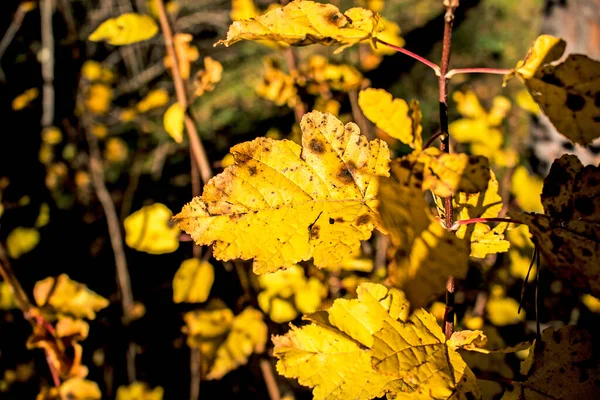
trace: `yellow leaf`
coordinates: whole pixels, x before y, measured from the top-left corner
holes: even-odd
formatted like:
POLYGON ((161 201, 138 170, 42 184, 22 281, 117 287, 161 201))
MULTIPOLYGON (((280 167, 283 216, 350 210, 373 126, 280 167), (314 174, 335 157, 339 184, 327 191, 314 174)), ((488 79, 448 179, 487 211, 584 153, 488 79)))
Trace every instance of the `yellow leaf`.
POLYGON ((223 68, 220 62, 217 61, 210 57, 204 57, 204 65, 205 69, 198 71, 195 77, 194 84, 195 90, 194 95, 198 97, 214 90, 216 84, 221 80, 223 68))
MULTIPOLYGON (((400 36, 401 30, 400 26, 395 22, 382 17, 381 18, 381 22, 384 27, 383 31, 377 34, 377 38, 382 40, 388 43, 399 47, 403 47, 405 43, 404 39, 400 36)), ((396 50, 390 48, 389 46, 380 45, 373 51, 377 54, 382 55, 391 55, 396 53, 396 50)), ((370 9, 377 12, 378 10, 371 8, 370 9)))
POLYGON ((207 300, 214 281, 214 268, 208 261, 201 261, 196 258, 192 258, 183 261, 175 275, 173 282, 173 301, 176 303, 188 302, 186 303, 201 303, 207 300))
POLYGON ((297 310, 302 313, 311 313, 315 312, 320 308, 322 301, 327 295, 327 290, 321 281, 314 277, 308 279, 305 285, 297 290, 294 299, 297 310))
POLYGON ((61 384, 59 391, 61 398, 65 399, 82 400, 98 400, 102 398, 102 394, 97 384, 94 382, 80 378, 71 378, 61 384))
POLYGON ((231 329, 227 337, 217 350, 214 363, 206 377, 208 380, 219 379, 229 372, 247 363, 251 354, 261 354, 264 350, 267 338, 267 327, 262 318, 262 313, 248 306, 245 310, 234 318, 231 329))
POLYGON ((85 104, 88 110, 93 113, 100 114, 105 114, 109 110, 111 102, 113 97, 113 93, 112 89, 108 86, 104 84, 99 83, 95 83, 90 86, 86 96, 85 104))
POLYGON ((58 312, 75 316, 81 318, 95 319, 97 312, 109 305, 109 301, 91 290, 85 285, 72 280, 66 274, 62 274, 57 278, 49 277, 36 283, 33 293, 35 300, 39 307, 49 306, 58 312))
POLYGON ((539 114, 541 110, 539 106, 527 90, 521 90, 516 94, 516 99, 518 106, 527 111, 533 114, 539 114))
MULTIPOLYGON (((497 217, 502 208, 502 199, 498 192, 498 182, 493 171, 490 171, 490 179, 486 190, 484 194, 478 193, 471 194, 461 193, 454 197, 455 209, 459 220, 466 220, 474 218, 493 218, 497 217)), ((466 238, 471 244, 471 257, 482 258, 489 254, 493 254, 508 251, 510 244, 504 237, 504 232, 507 227, 506 223, 499 224, 492 229, 487 225, 483 223, 476 223, 474 224, 463 225, 456 231, 456 236, 460 238, 466 238)))
POLYGON ((18 305, 12 289, 10 285, 5 282, 0 281, 0 310, 9 310, 18 308, 18 305))
POLYGON ((117 389, 116 400, 162 400, 163 398, 164 391, 162 387, 158 386, 151 390, 146 383, 142 382, 134 382, 127 386, 121 386, 117 389))
POLYGON ((273 60, 269 58, 265 58, 263 62, 265 66, 265 73, 256 90, 257 94, 262 97, 273 102, 277 105, 281 106, 286 104, 290 107, 292 107, 299 101, 295 84, 294 78, 282 71, 277 63, 273 60))
POLYGON ((115 18, 111 18, 103 22, 88 38, 90 41, 105 41, 112 45, 127 45, 147 40, 155 36, 158 32, 158 27, 154 20, 149 16, 132 13, 125 13, 115 18))
POLYGON ((38 97, 39 93, 38 88, 32 88, 27 90, 13 99, 12 104, 12 110, 17 111, 23 109, 32 101, 38 97))
POLYGON ((518 166, 514 172, 511 181, 511 191, 516 198, 517 202, 523 211, 540 213, 544 211, 542 205, 540 198, 541 192, 542 194, 543 181, 534 175, 530 175, 525 166, 518 166))
POLYGON ((600 313, 600 299, 597 298, 588 294, 581 296, 581 300, 584 305, 591 311, 595 313, 600 313))
POLYGON ((487 121, 490 126, 494 127, 500 125, 512 107, 512 105, 509 99, 503 96, 497 96, 493 98, 493 104, 491 109, 487 117, 487 121))
POLYGON ((544 257, 550 269, 559 277, 568 281, 573 285, 595 296, 600 296, 600 271, 597 267, 600 263, 600 168, 592 165, 584 166, 575 155, 564 155, 553 163, 549 173, 544 182, 541 199, 546 214, 509 213, 510 216, 526 224, 534 237, 533 241, 544 257))
MULTIPOLYGON (((187 80, 190 76, 191 64, 199 58, 199 53, 196 47, 190 44, 193 38, 192 34, 182 33, 178 33, 174 35, 173 42, 181 79, 187 80)), ((165 58, 165 68, 172 68, 173 61, 168 54, 165 58)))
POLYGON ((90 129, 92 134, 95 136, 100 139, 104 139, 108 134, 108 130, 106 126, 104 125, 103 125, 93 124, 90 129))
POLYGON ((128 148, 126 143, 120 138, 116 137, 112 137, 107 140, 106 145, 104 152, 104 156, 109 162, 118 163, 124 162, 128 156, 128 148))
POLYGON ((548 328, 543 331, 541 341, 534 351, 529 351, 532 356, 530 369, 524 382, 514 381, 513 391, 506 394, 504 398, 510 398, 509 394, 516 399, 539 399, 543 398, 566 399, 591 399, 600 397, 600 390, 595 383, 600 379, 600 365, 597 357, 593 357, 598 352, 598 342, 588 331, 572 326, 566 326, 560 329, 548 328))
POLYGON ((231 151, 237 163, 214 178, 204 187, 203 196, 195 198, 175 217, 181 228, 191 235, 197 244, 206 245, 213 244, 214 257, 225 261, 233 258, 254 259, 254 272, 260 274, 288 267, 300 261, 314 258, 315 265, 322 267, 338 264, 346 258, 358 253, 361 240, 369 239, 373 228, 379 224, 376 210, 377 198, 377 177, 388 175, 389 151, 386 144, 376 139, 370 142, 360 134, 358 127, 351 122, 345 126, 332 115, 313 111, 302 118, 302 147, 290 141, 261 138, 234 146, 231 151))
POLYGON ((179 237, 180 231, 177 226, 171 226, 170 221, 172 213, 164 204, 156 203, 149 206, 146 206, 130 215, 124 220, 125 236, 126 244, 130 247, 139 251, 146 252, 152 254, 162 254, 174 252, 179 246, 179 237))
POLYGON ((226 334, 230 330, 234 317, 233 313, 230 309, 224 308, 213 310, 201 310, 189 312, 184 315, 184 320, 186 324, 188 339, 188 345, 191 347, 197 347, 203 341, 213 339, 226 334))
POLYGON ((256 6, 253 0, 232 0, 232 4, 230 14, 232 21, 244 20, 256 17, 260 15, 260 11, 256 6))
POLYGON ((349 271, 368 272, 372 272, 374 265, 373 260, 369 258, 361 258, 356 257, 343 260, 340 264, 333 266, 326 267, 329 271, 349 271))
POLYGON ((480 103, 478 99, 476 94, 472 91, 469 90, 465 92, 457 91, 453 93, 452 97, 456 104, 457 111, 462 115, 467 118, 474 119, 474 120, 483 119, 487 117, 487 113, 480 103))
POLYGON ((315 101, 313 109, 319 111, 323 113, 329 113, 339 118, 339 113, 341 105, 337 100, 333 99, 326 99, 320 95, 315 101))
POLYGON ((600 62, 593 60, 582 54, 571 54, 560 64, 552 63, 561 57, 565 48, 565 42, 561 39, 548 35, 538 37, 524 59, 517 64, 515 74, 522 80, 535 101, 539 104, 543 112, 547 115, 558 131, 574 142, 585 145, 591 142, 600 135, 600 120, 597 115, 600 109, 598 93, 600 93, 600 62))
POLYGON ((339 65, 330 63, 326 57, 319 55, 313 55, 307 62, 300 65, 299 69, 303 78, 309 80, 309 84, 307 88, 308 92, 316 95, 329 90, 343 91, 347 92, 360 87, 364 79, 362 75, 357 69, 350 65, 340 64, 339 65))
POLYGON ((96 61, 90 60, 84 61, 81 71, 81 76, 91 82, 97 81, 101 81, 105 83, 110 83, 114 81, 115 77, 113 72, 106 68, 100 63, 96 61))
POLYGON ((42 203, 40 207, 40 210, 37 218, 35 223, 35 227, 39 229, 47 225, 50 219, 50 211, 49 207, 47 203, 42 203))
POLYGON ((519 250, 515 249, 511 249, 508 253, 509 259, 509 271, 511 276, 525 280, 529 272, 529 280, 531 280, 536 276, 537 270, 535 263, 531 266, 531 272, 530 269, 532 254, 526 255, 521 254, 519 250))
POLYGON ((149 92, 136 106, 137 112, 143 113, 153 109, 161 107, 167 104, 169 100, 169 95, 167 90, 163 89, 157 89, 149 92))
POLYGON ((242 21, 235 21, 229 28, 226 40, 219 41, 214 45, 223 44, 227 47, 241 40, 265 40, 278 41, 297 46, 319 43, 327 45, 340 44, 347 46, 369 39, 382 30, 379 15, 371 11, 359 8, 349 9, 344 15, 334 5, 317 3, 312 1, 293 1, 283 7, 274 9, 260 16, 242 21))
POLYGON ((416 131, 413 126, 413 119, 407 103, 402 99, 397 98, 393 99, 391 94, 382 89, 374 89, 370 88, 359 92, 358 103, 365 116, 377 126, 391 136, 399 140, 418 151, 422 148, 422 141, 420 129, 420 111, 418 111, 419 119, 417 123, 418 127, 416 131))
POLYGON ((61 131, 57 128, 55 126, 43 128, 42 133, 42 141, 47 144, 51 145, 55 145, 59 144, 62 140, 62 135, 61 131))
POLYGON ((183 139, 184 122, 185 114, 184 110, 179 103, 175 103, 166 110, 163 118, 163 122, 164 128, 167 132, 173 139, 177 143, 182 143, 183 139))
POLYGON ((229 153, 225 155, 221 161, 221 167, 224 168, 228 167, 234 164, 235 161, 233 155, 230 153, 229 153))
POLYGON ((17 227, 10 232, 6 240, 6 246, 8 254, 11 258, 17 259, 24 254, 29 252, 36 247, 40 239, 40 235, 38 230, 33 228, 17 227))
POLYGON ((520 323, 525 320, 525 314, 523 310, 518 314, 519 303, 515 299, 505 296, 504 290, 500 286, 496 286, 491 289, 491 293, 486 305, 487 318, 494 326, 503 326, 520 323))
POLYGON ((126 108, 121 111, 119 115, 119 120, 122 122, 129 122, 135 119, 137 115, 137 111, 134 109, 130 108, 126 108))
POLYGON ((269 307, 269 318, 273 321, 277 323, 282 323, 290 321, 296 318, 298 314, 293 304, 286 300, 285 300, 276 297, 271 299, 269 307))
POLYGON ((390 266, 389 278, 392 283, 404 290, 409 301, 416 307, 422 307, 432 297, 444 290, 447 276, 452 275, 462 277, 466 276, 468 255, 467 243, 446 230, 439 222, 435 221, 424 198, 420 182, 411 181, 420 171, 407 170, 402 159, 391 162, 391 179, 380 179, 379 211, 384 227, 388 231, 392 244, 393 261, 390 266))

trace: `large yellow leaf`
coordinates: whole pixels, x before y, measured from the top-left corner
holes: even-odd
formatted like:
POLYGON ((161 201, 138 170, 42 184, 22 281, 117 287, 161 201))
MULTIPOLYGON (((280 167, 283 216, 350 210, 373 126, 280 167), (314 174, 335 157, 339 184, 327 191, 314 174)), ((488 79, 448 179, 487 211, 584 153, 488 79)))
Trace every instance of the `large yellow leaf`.
POLYGON ((105 21, 87 38, 92 41, 105 41, 112 45, 123 45, 132 44, 152 38, 158 33, 158 27, 154 20, 149 16, 132 13, 125 13, 115 18, 111 18, 105 21))
POLYGON ((422 309, 418 309, 409 319, 406 323, 393 320, 387 320, 383 322, 383 329, 374 335, 373 354, 373 369, 393 379, 388 384, 388 391, 399 394, 396 398, 415 399, 456 399, 479 398, 480 395, 475 376, 454 348, 455 342, 446 343, 444 335, 434 316, 422 309))
POLYGON ((162 400, 163 398, 164 391, 162 387, 158 386, 151 390, 146 383, 142 382, 134 382, 129 385, 125 386, 121 386, 117 389, 116 400, 162 400))
POLYGON ((518 63, 514 72, 525 84, 533 98, 540 106, 543 113, 547 115, 558 131, 574 142, 585 145, 600 136, 600 62, 591 59, 584 55, 578 54, 571 54, 562 62, 558 64, 553 63, 561 57, 565 48, 565 42, 561 39, 548 35, 538 37, 524 59, 518 63))
POLYGON ((197 244, 204 245, 214 244, 214 255, 217 259, 226 260, 237 258, 254 260, 254 272, 260 274, 288 267, 300 261, 312 258, 318 267, 338 264, 344 259, 358 253, 361 240, 369 239, 372 229, 378 224, 377 207, 377 178, 388 174, 389 151, 386 144, 376 139, 370 142, 362 135, 354 122, 345 126, 332 115, 314 111, 302 117, 301 126, 303 132, 302 147, 290 141, 261 138, 234 146, 231 150, 236 163, 211 180, 204 188, 203 196, 195 198, 175 217, 181 228, 190 234, 197 244))
POLYGON ((383 29, 379 15, 369 10, 358 8, 353 8, 342 14, 335 5, 318 3, 311 1, 292 1, 284 7, 273 9, 260 16, 246 20, 233 22, 228 31, 226 40, 222 40, 216 43, 228 46, 242 40, 267 40, 276 41, 298 46, 319 43, 327 45, 340 44, 347 46, 369 39, 383 29))
POLYGON ((575 286, 595 296, 600 296, 600 225, 600 168, 592 165, 584 167, 575 155, 564 155, 559 159, 555 160, 548 175, 545 179, 541 197, 545 214, 510 213, 512 217, 528 225, 530 232, 534 236, 533 240, 546 260, 549 268, 561 278, 568 281, 575 286))
POLYGON ((50 306, 57 312, 72 315, 79 318, 95 319, 97 312, 109 305, 109 301, 91 290, 85 285, 72 280, 66 274, 62 274, 57 278, 49 277, 36 283, 33 292, 36 303, 41 307, 46 306, 50 306))
POLYGON ((183 261, 175 275, 173 281, 173 301, 176 303, 188 302, 189 303, 201 303, 207 300, 214 281, 214 268, 209 262, 199 260, 196 258, 192 258, 183 261))
POLYGON ((149 206, 146 206, 130 215, 124 220, 125 236, 126 245, 134 249, 152 254, 161 254, 174 252, 179 246, 179 228, 176 226, 170 226, 172 213, 164 204, 156 203, 149 206))
POLYGON ((409 305, 401 292, 377 284, 367 283, 358 286, 358 300, 337 299, 331 308, 306 317, 313 323, 300 328, 293 326, 291 331, 284 335, 273 337, 274 355, 278 358, 277 369, 280 374, 292 378, 297 378, 300 384, 313 388, 314 399, 372 399, 387 394, 389 398, 402 398, 409 395, 414 382, 421 381, 424 394, 440 390, 437 386, 450 387, 453 379, 434 379, 440 369, 448 368, 447 354, 451 354, 453 370, 472 377, 471 373, 455 350, 445 345, 443 335, 433 316, 422 310, 418 311, 420 318, 413 316, 408 320, 409 305), (392 325, 399 335, 409 339, 405 351, 397 353, 400 363, 392 372, 387 367, 394 355, 387 353, 385 341, 390 335, 388 328, 392 325), (431 349, 440 350, 440 357, 429 357, 432 352, 421 339, 433 336, 431 349), (415 321, 426 320, 426 324, 416 325, 415 321), (436 371, 433 377, 426 372, 436 371), (432 380, 431 384, 426 382, 428 378, 432 380), (416 371, 422 363, 421 370, 416 371))
POLYGON ((439 222, 435 221, 425 200, 420 181, 414 176, 421 172, 415 169, 410 170, 402 158, 391 163, 391 178, 381 179, 379 196, 380 200, 379 210, 383 224, 388 232, 392 242, 393 260, 390 266, 389 277, 392 283, 402 288, 410 301, 416 307, 421 307, 432 297, 443 292, 448 274, 464 278, 467 272, 468 244, 445 229, 439 222))
MULTIPOLYGON (((472 194, 460 193, 454 197, 455 211, 458 215, 458 220, 465 220, 475 218, 493 218, 497 217, 502 208, 502 199, 498 192, 498 182, 493 172, 491 172, 491 177, 486 190, 483 194, 481 192, 472 194)), ((467 238, 471 245, 470 256, 483 259, 486 255, 509 251, 510 243, 504 237, 504 232, 507 227, 506 223, 499 224, 493 229, 483 223, 474 223, 476 224, 463 225, 456 231, 456 236, 460 238, 467 238)))
POLYGON ((34 249, 40 241, 40 235, 38 230, 34 228, 18 227, 10 232, 6 240, 6 244, 8 255, 12 258, 16 259, 34 249))
POLYGON ((415 117, 415 113, 410 110, 407 102, 399 98, 393 99, 391 94, 382 89, 376 89, 370 88, 359 92, 358 103, 365 116, 379 128, 388 134, 420 152, 422 145, 422 140, 420 128, 420 110, 416 114, 419 120, 414 123, 415 117))
POLYGON ((600 379, 600 367, 598 355, 598 340, 587 331, 573 326, 567 326, 559 329, 549 328, 543 331, 540 345, 535 347, 532 363, 527 379, 523 382, 513 382, 514 390, 505 394, 504 399, 521 399, 525 400, 542 399, 592 399, 600 397, 600 387, 596 384, 600 379))
POLYGON ((177 143, 182 143, 183 139, 184 123, 185 115, 185 111, 180 104, 176 102, 169 107, 166 111, 163 117, 163 125, 165 130, 173 139, 177 143))

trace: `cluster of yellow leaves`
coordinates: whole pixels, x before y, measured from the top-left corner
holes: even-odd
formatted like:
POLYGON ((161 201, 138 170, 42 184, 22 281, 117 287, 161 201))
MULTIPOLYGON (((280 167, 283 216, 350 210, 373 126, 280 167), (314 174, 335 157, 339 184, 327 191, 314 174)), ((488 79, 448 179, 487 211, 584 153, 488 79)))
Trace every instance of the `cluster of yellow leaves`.
POLYGON ((518 161, 517 152, 511 149, 502 149, 504 138, 501 129, 501 125, 511 107, 511 103, 506 97, 498 96, 494 98, 491 110, 487 112, 481 105, 474 92, 468 91, 466 92, 454 92, 453 98, 457 104, 457 109, 464 117, 449 124, 449 132, 452 138, 460 143, 470 143, 470 151, 474 154, 486 156, 494 164, 505 167, 513 167, 518 161))
POLYGON ((161 254, 174 252, 179 246, 179 236, 180 232, 178 227, 171 224, 172 212, 164 204, 156 203, 151 205, 143 207, 126 218, 124 222, 125 234, 125 241, 128 246, 136 250, 153 254, 161 254))
POLYGON ((315 277, 306 278, 302 267, 295 265, 286 270, 282 270, 259 276, 258 280, 262 289, 258 296, 258 302, 261 309, 268 314, 271 320, 277 323, 282 323, 290 321, 296 318, 299 313, 311 313, 316 312, 321 305, 322 300, 327 296, 327 289, 320 280, 315 277))
POLYGON ((12 104, 12 109, 16 111, 24 109, 30 103, 39 96, 39 90, 36 88, 32 88, 27 90, 13 99, 12 104))
POLYGON ((210 181, 204 188, 203 196, 192 199, 175 218, 183 230, 190 234, 198 245, 214 244, 214 255, 217 259, 226 260, 237 258, 254 259, 254 272, 259 274, 289 267, 300 261, 314 258, 315 265, 322 267, 338 264, 344 259, 358 253, 361 240, 367 240, 378 221, 376 210, 377 177, 388 175, 389 151, 386 144, 376 139, 370 142, 362 135, 354 123, 343 124, 332 115, 313 111, 302 118, 302 147, 290 141, 261 138, 234 146, 231 150, 236 163, 210 181))
POLYGON ((90 82, 102 82, 108 84, 113 83, 115 79, 115 75, 110 69, 106 68, 100 63, 96 61, 90 60, 84 61, 81 71, 81 76, 90 82))
POLYGON ((204 57, 204 68, 197 73, 194 80, 194 96, 199 97, 214 90, 216 84, 221 80, 223 69, 221 63, 210 57, 204 57))
POLYGON ((89 381, 82 378, 74 377, 63 382, 59 388, 51 387, 43 387, 41 391, 36 398, 36 400, 60 400, 64 399, 85 400, 99 400, 102 398, 102 394, 97 384, 94 382, 89 381))
POLYGON ((560 63, 555 63, 563 54, 566 44, 562 39, 548 35, 541 35, 535 41, 523 60, 519 61, 513 71, 505 77, 505 81, 516 75, 525 85, 535 101, 539 104, 543 112, 547 115, 558 131, 574 142, 585 145, 591 142, 600 135, 600 121, 598 117, 600 109, 600 62, 593 60, 582 54, 570 54, 560 63))
POLYGON ((267 327, 262 318, 262 312, 247 306, 239 315, 235 316, 232 311, 221 304, 209 304, 208 309, 189 312, 184 315, 184 320, 186 324, 185 331, 188 336, 187 342, 190 347, 199 349, 202 354, 202 372, 207 380, 219 379, 229 372, 248 362, 249 357, 253 354, 261 354, 264 350, 267 338, 267 327))
POLYGON ((294 77, 284 72, 276 61, 270 58, 265 58, 263 61, 265 69, 263 77, 256 89, 258 95, 280 106, 285 105, 292 108, 299 100, 294 77))
POLYGON ((207 300, 212 286, 214 282, 214 268, 209 262, 200 260, 196 258, 192 258, 183 261, 175 275, 173 281, 173 301, 176 303, 188 302, 186 303, 201 303, 207 300))
POLYGON ((362 75, 357 69, 350 65, 340 64, 339 65, 330 63, 326 57, 319 55, 313 55, 304 63, 299 66, 299 70, 304 81, 306 79, 307 91, 312 94, 318 94, 330 90, 342 91, 347 92, 351 90, 358 89, 361 85, 364 79, 362 75))
POLYGON ((358 8, 349 9, 343 15, 335 5, 318 3, 311 1, 292 1, 285 6, 272 9, 261 15, 245 20, 233 22, 228 31, 226 40, 219 41, 215 45, 222 44, 229 46, 241 40, 266 40, 299 46, 318 43, 326 45, 339 44, 345 47, 370 39, 383 30, 379 15, 369 10, 358 8))
POLYGON ((124 13, 115 18, 111 18, 105 21, 93 32, 89 35, 88 39, 92 41, 104 41, 112 45, 118 46, 131 44, 147 40, 155 36, 158 32, 158 27, 153 19, 149 16, 132 13, 124 13))
POLYGON ((561 278, 595 296, 600 296, 600 272, 597 267, 600 263, 600 168, 592 165, 583 166, 577 157, 572 155, 564 155, 552 164, 550 171, 544 182, 541 199, 545 214, 510 213, 510 216, 526 224, 534 237, 533 241, 545 259, 549 268, 561 278))
MULTIPOLYGON (((182 79, 187 80, 190 76, 191 64, 199 58, 199 53, 197 48, 189 43, 193 40, 192 34, 182 33, 178 33, 174 35, 173 42, 176 58, 177 56, 177 64, 179 68, 179 73, 182 79)), ((167 53, 164 62, 166 68, 173 68, 173 60, 167 53)))
POLYGON ((366 283, 357 287, 358 299, 337 299, 329 309, 304 317, 312 323, 299 328, 294 326, 286 335, 272 337, 275 345, 274 354, 278 359, 277 369, 280 374, 292 378, 297 378, 300 384, 313 388, 314 399, 371 399, 386 394, 391 398, 428 398, 445 399, 479 395, 475 377, 456 350, 464 347, 468 349, 485 344, 485 337, 479 332, 456 332, 450 341, 446 341, 441 329, 432 315, 420 309, 409 317, 409 305, 402 292, 376 284, 366 283))
POLYGON ((151 390, 145 382, 134 382, 127 386, 120 386, 117 390, 116 396, 116 400, 162 400, 163 398, 164 392, 163 388, 159 386, 151 390))

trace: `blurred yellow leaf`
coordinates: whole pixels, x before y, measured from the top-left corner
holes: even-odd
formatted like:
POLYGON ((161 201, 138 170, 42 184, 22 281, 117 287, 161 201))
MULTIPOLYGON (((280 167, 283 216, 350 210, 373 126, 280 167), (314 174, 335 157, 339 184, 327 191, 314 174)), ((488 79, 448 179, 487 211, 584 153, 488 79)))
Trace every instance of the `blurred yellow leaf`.
POLYGON ((12 104, 12 109, 16 111, 23 109, 32 101, 38 97, 39 93, 38 88, 32 88, 27 90, 13 99, 12 104))
POLYGON ((420 111, 417 104, 415 111, 410 109, 408 104, 402 99, 397 98, 393 99, 391 94, 382 89, 374 89, 370 88, 359 92, 358 103, 365 116, 381 129, 391 136, 410 146, 412 148, 420 151, 422 147, 422 140, 420 126, 420 111))
POLYGON ((200 260, 196 258, 192 258, 183 261, 175 275, 173 281, 173 302, 178 303, 186 302, 189 303, 201 303, 207 300, 214 281, 214 268, 209 262, 200 260))
POLYGON ((9 310, 13 309, 18 308, 18 305, 15 298, 14 294, 10 285, 3 281, 0 281, 0 310, 9 310))
POLYGON ((179 246, 179 237, 180 231, 177 226, 171 226, 170 221, 173 213, 163 204, 157 203, 151 205, 143 207, 126 218, 124 222, 126 244, 130 247, 139 251, 146 252, 152 254, 161 254, 174 252, 179 246))
POLYGON ((35 227, 39 229, 47 225, 50 219, 50 211, 49 207, 47 203, 42 203, 40 207, 40 210, 37 218, 35 223, 35 227))
POLYGON ((293 304, 286 300, 276 297, 271 299, 269 303, 269 316, 271 320, 277 323, 282 323, 290 321, 296 318, 298 314, 293 304))
POLYGON ((110 162, 117 163, 123 162, 127 159, 128 155, 128 149, 127 145, 121 138, 115 137, 110 137, 106 142, 106 146, 104 152, 104 158, 110 162))
POLYGON ((100 114, 105 114, 109 110, 113 96, 113 92, 111 88, 104 84, 99 83, 95 83, 90 86, 86 97, 85 104, 88 109, 93 113, 100 114))
POLYGON ((100 81, 106 83, 111 83, 115 80, 115 76, 113 72, 105 67, 100 63, 92 60, 88 60, 84 62, 81 71, 81 76, 91 82, 100 81))
POLYGON ((248 20, 234 22, 229 28, 226 39, 215 43, 229 46, 241 40, 271 40, 299 46, 315 43, 321 43, 326 45, 339 44, 347 46, 369 39, 382 30, 379 15, 369 10, 354 7, 343 14, 334 5, 317 3, 312 1, 304 1, 300 2, 290 2, 286 6, 269 11, 262 15, 248 20))
POLYGON ((136 106, 137 112, 143 113, 153 109, 161 107, 167 104, 169 100, 169 95, 167 90, 163 89, 157 89, 149 92, 136 106))
POLYGON ((510 216, 526 224, 534 238, 534 242, 546 261, 549 269, 560 278, 567 280, 574 286, 595 296, 600 296, 600 271, 597 267, 600 263, 600 228, 600 168, 593 165, 584 166, 575 155, 565 155, 553 162, 549 173, 544 180, 541 200, 545 214, 509 213, 510 216))
POLYGON ((319 94, 329 90, 345 91, 346 92, 360 87, 364 79, 362 75, 357 69, 350 65, 342 64, 331 64, 326 57, 319 55, 312 55, 307 62, 300 65, 299 69, 303 78, 308 80, 307 92, 314 94, 319 94))
POLYGON ((58 312, 75 316, 81 318, 95 319, 97 312, 109 305, 109 301, 91 290, 85 285, 72 280, 66 274, 62 274, 57 278, 49 277, 36 283, 33 293, 35 300, 39 307, 49 306, 58 312))
POLYGON ((288 107, 293 107, 299 100, 293 76, 287 74, 281 70, 279 65, 272 58, 265 58, 263 62, 265 66, 265 71, 262 79, 259 83, 256 91, 258 95, 280 106, 287 104, 288 107))
POLYGON ((137 113, 135 109, 129 108, 124 108, 119 114, 119 120, 124 123, 129 122, 133 120, 137 117, 137 113))
POLYGON ((163 122, 164 128, 167 132, 173 139, 177 143, 182 143, 183 139, 184 122, 185 114, 184 110, 179 103, 175 103, 166 110, 163 118, 163 122))
POLYGON ((588 294, 584 294, 581 298, 582 303, 591 311, 595 313, 600 313, 600 299, 597 298, 588 294))
POLYGON ((234 146, 231 150, 237 163, 215 177, 204 188, 203 196, 195 198, 175 217, 181 228, 191 235, 197 244, 208 245, 213 243, 214 255, 217 259, 227 260, 235 258, 254 259, 254 272, 260 274, 288 267, 300 261, 314 258, 315 265, 322 267, 339 263, 344 259, 358 253, 361 240, 369 239, 372 229, 379 223, 376 211, 377 176, 385 176, 388 172, 389 151, 386 144, 377 139, 369 142, 354 123, 349 123, 345 126, 332 115, 315 111, 305 114, 301 122, 303 147, 285 139, 278 141, 266 138, 260 138, 234 146))
POLYGON ((333 99, 326 99, 320 96, 315 100, 315 103, 312 109, 319 111, 323 113, 329 113, 337 117, 339 116, 339 112, 341 107, 341 105, 337 100, 333 99))
POLYGON ((533 114, 539 114, 541 111, 539 106, 527 90, 522 90, 517 93, 516 99, 518 106, 527 111, 533 114))
POLYGON ((221 167, 224 168, 225 168, 235 164, 234 156, 230 153, 229 153, 225 155, 221 161, 221 167))
POLYGON ((55 145, 59 144, 62 140, 62 135, 61 131, 57 128, 55 126, 43 128, 42 133, 42 141, 47 144, 51 145, 55 145))
POLYGON ((256 6, 253 0, 232 0, 232 4, 230 14, 232 21, 244 20, 256 17, 260 14, 260 10, 256 6))
POLYGON ((543 112, 547 115, 558 131, 574 142, 585 145, 600 136, 600 121, 598 114, 600 107, 597 94, 600 90, 600 62, 581 54, 571 54, 561 63, 555 63, 562 55, 566 46, 565 42, 561 39, 550 35, 541 35, 535 41, 524 59, 518 62, 516 67, 506 79, 514 74, 522 80, 535 101, 539 104, 543 112))
POLYGON ((24 254, 29 252, 36 247, 40 239, 40 235, 38 230, 33 228, 17 227, 11 231, 6 239, 6 246, 8 254, 11 258, 17 259, 24 254))
POLYGON ((490 296, 486 304, 487 319, 495 326, 503 326, 520 323, 525 320, 525 313, 522 309, 520 314, 518 313, 519 303, 514 298, 506 297, 502 287, 495 285, 491 290, 490 296))
POLYGON ((511 182, 511 191, 516 198, 516 201, 523 211, 541 213, 543 209, 540 197, 542 192, 543 182, 542 180, 534 175, 530 175, 525 166, 518 166, 514 171, 511 182))
POLYGON ((99 139, 104 139, 108 134, 108 128, 104 125, 103 125, 93 124, 90 129, 92 134, 98 138, 99 139))
MULTIPOLYGON (((384 28, 381 32, 377 33, 377 38, 382 40, 388 43, 399 47, 403 47, 405 43, 404 39, 400 36, 401 30, 400 26, 395 22, 382 17, 381 18, 381 22, 384 28)), ((396 50, 384 45, 380 45, 373 51, 377 54, 382 55, 391 55, 396 53, 396 50)), ((369 8, 373 11, 377 12, 380 10, 369 8)))
MULTIPOLYGON (((192 34, 182 33, 176 33, 173 39, 173 43, 180 75, 182 79, 186 80, 190 77, 191 63, 195 61, 199 58, 199 53, 197 48, 189 43, 193 40, 192 34)), ((164 63, 166 68, 172 68, 173 61, 167 53, 164 63)))
POLYGON ((65 399, 82 400, 94 400, 102 398, 102 394, 97 384, 94 382, 80 378, 71 378, 61 384, 59 391, 61 397, 65 399))
POLYGON ((387 179, 380 179, 379 197, 380 201, 378 208, 382 222, 390 237, 392 260, 389 270, 389 278, 392 283, 404 290, 409 301, 416 307, 422 307, 431 298, 445 290, 445 283, 448 275, 463 277, 467 274, 468 247, 467 242, 456 237, 435 220, 424 197, 423 190, 419 181, 415 182, 411 178, 422 171, 407 169, 404 158, 390 163, 391 177, 387 179))
POLYGON ((88 39, 92 41, 105 41, 112 45, 125 45, 140 42, 154 37, 158 32, 158 26, 152 18, 146 15, 131 13, 125 13, 115 18, 111 18, 105 21, 93 32, 89 35, 88 39))
POLYGON ((234 314, 230 309, 226 308, 211 310, 200 310, 188 312, 184 315, 184 320, 186 324, 188 339, 188 345, 191 347, 198 347, 202 341, 211 340, 228 333, 234 319, 234 314))
POLYGON ((199 71, 198 72, 195 77, 194 84, 194 95, 198 97, 214 90, 216 84, 221 80, 223 68, 220 62, 217 61, 210 57, 204 57, 204 69, 199 71))
POLYGON ((138 382, 136 381, 127 386, 121 386, 117 389, 116 400, 163 400, 164 391, 162 387, 158 386, 151 390, 148 385, 144 382, 138 382))

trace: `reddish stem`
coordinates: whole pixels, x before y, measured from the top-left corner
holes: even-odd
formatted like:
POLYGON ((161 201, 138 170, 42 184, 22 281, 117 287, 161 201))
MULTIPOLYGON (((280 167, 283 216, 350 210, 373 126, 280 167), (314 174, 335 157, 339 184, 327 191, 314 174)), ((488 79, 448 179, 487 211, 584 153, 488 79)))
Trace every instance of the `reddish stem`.
POLYGON ((444 75, 448 80, 455 75, 460 74, 476 73, 489 74, 505 75, 510 73, 511 71, 510 69, 506 69, 484 68, 462 68, 460 69, 453 69, 449 71, 444 75))
POLYGON ((523 223, 519 221, 514 219, 508 218, 473 218, 469 219, 456 221, 454 225, 466 225, 474 223, 479 223, 500 222, 505 222, 510 223, 521 224, 523 223))
POLYGON ((386 46, 406 55, 420 62, 434 70, 436 76, 441 76, 440 67, 436 64, 408 50, 398 46, 391 44, 380 39, 376 38, 376 42, 380 43, 386 46))
POLYGON ((441 131, 437 131, 434 135, 431 136, 424 146, 423 149, 426 149, 431 146, 432 143, 438 138, 444 134, 445 133, 441 131))

